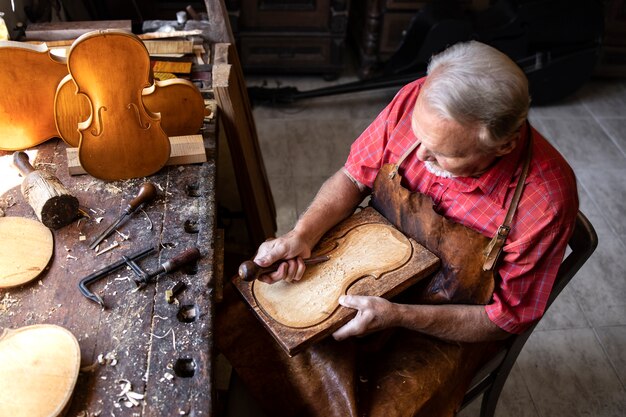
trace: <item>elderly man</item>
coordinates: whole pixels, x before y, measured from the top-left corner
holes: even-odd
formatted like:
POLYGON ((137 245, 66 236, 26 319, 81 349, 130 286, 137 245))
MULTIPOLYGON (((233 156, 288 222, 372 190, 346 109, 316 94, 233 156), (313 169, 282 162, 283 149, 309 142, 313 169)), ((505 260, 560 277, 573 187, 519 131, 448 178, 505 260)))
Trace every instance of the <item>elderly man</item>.
POLYGON ((378 415, 453 416, 476 367, 487 358, 491 348, 512 333, 520 333, 541 317, 574 224, 578 206, 574 173, 559 153, 527 123, 529 96, 526 76, 507 56, 477 41, 454 45, 430 60, 427 77, 406 85, 354 143, 345 165, 323 185, 311 205, 288 234, 262 244, 254 260, 262 267, 284 259, 278 271, 261 277, 266 282, 300 280, 306 267, 303 262, 324 233, 353 212, 367 194, 372 193, 371 205, 402 231, 439 255, 443 268, 426 284, 410 290, 397 300, 347 295, 338 299, 341 305, 358 310, 357 316, 324 341, 291 359, 282 356, 268 337, 250 317, 237 323, 247 330, 238 330, 223 317, 218 320, 217 344, 271 415, 378 415), (247 342, 247 354, 232 347, 247 342), (433 233, 434 224, 446 233, 433 233))

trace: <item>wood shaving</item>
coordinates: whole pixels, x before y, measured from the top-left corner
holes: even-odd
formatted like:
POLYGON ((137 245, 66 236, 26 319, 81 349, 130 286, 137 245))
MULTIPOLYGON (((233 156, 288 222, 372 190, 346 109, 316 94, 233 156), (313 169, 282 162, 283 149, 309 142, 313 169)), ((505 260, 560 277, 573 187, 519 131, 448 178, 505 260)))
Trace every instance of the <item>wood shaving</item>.
POLYGON ((10 309, 11 307, 19 305, 20 300, 15 298, 12 298, 9 292, 8 292, 4 294, 4 296, 0 301, 0 312, 4 312, 10 309))
MULTIPOLYGON (((119 243, 116 241, 114 241, 111 245, 103 249, 98 251, 96 254, 96 256, 98 256, 111 250, 119 246, 119 243)), ((98 247, 95 249, 99 249, 99 245, 98 247)))
POLYGON ((122 239, 124 241, 128 240, 130 236, 130 234, 128 234, 126 235, 120 232, 116 229, 115 230, 115 231, 122 239))
POLYGON ((115 406, 121 404, 128 408, 131 408, 140 405, 140 400, 144 400, 144 394, 139 393, 132 391, 132 386, 131 382, 125 379, 121 379, 117 381, 120 386, 121 392, 117 396, 117 400, 115 406))

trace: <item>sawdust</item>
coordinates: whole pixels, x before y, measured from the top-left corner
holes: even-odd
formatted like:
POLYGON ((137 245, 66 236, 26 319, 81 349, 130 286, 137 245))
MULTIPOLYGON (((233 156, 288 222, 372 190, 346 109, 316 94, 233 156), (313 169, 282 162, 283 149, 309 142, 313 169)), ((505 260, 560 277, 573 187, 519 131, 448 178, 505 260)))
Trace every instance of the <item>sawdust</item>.
POLYGON ((15 306, 19 306, 20 300, 12 297, 11 296, 9 292, 5 292, 4 296, 0 301, 0 314, 3 314, 15 306))

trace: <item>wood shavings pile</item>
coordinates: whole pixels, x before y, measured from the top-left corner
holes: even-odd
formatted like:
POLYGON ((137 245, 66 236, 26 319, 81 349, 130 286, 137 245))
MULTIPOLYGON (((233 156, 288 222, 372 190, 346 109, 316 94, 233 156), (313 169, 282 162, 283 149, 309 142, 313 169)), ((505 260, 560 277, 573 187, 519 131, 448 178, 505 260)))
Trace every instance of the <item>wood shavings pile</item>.
POLYGON ((11 296, 9 292, 8 292, 4 294, 4 296, 0 301, 0 313, 3 313, 7 311, 12 307, 18 305, 19 305, 19 299, 13 298, 11 296))

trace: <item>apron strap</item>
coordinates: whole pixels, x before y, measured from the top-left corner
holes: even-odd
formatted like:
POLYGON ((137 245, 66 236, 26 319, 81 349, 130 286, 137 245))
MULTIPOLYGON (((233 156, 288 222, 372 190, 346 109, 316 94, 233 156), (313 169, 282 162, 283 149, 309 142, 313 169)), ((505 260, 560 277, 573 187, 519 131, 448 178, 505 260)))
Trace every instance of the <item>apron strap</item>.
POLYGON ((399 168, 404 161, 409 155, 410 153, 414 151, 421 142, 420 140, 416 140, 405 152, 400 158, 393 166, 393 168, 389 174, 389 179, 393 179, 398 172, 399 168))
POLYGON ((510 231, 512 220, 518 206, 527 176, 530 164, 532 149, 532 141, 531 128, 529 122, 526 122, 527 134, 527 144, 524 163, 512 200, 502 225, 499 227, 491 241, 485 249, 484 254, 486 257, 483 267, 483 271, 489 271, 493 269, 500 254, 510 231))

